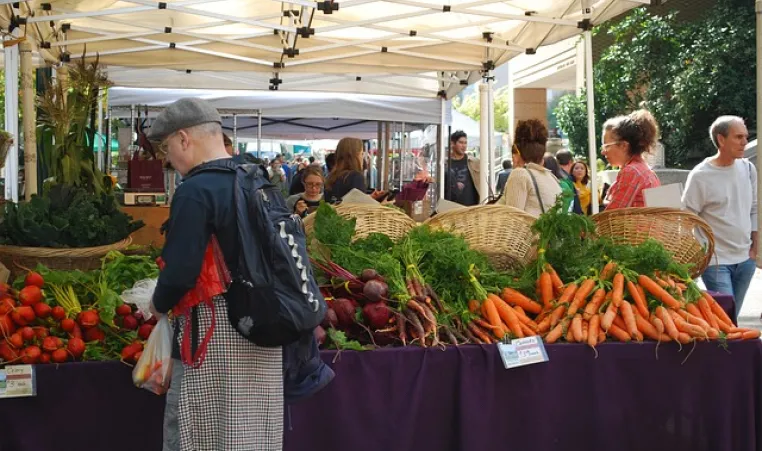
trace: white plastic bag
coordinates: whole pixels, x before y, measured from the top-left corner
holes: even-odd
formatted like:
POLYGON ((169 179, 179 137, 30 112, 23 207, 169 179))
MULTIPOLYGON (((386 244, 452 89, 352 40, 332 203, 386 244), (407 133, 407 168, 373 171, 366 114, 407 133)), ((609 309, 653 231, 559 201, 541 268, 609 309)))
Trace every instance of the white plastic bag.
POLYGON ((172 372, 172 339, 173 333, 172 328, 166 315, 162 315, 151 333, 140 358, 133 370, 132 377, 135 385, 159 395, 166 393, 170 384, 172 372))
POLYGON ((139 312, 143 315, 144 319, 150 319, 151 315, 150 308, 154 291, 157 283, 157 279, 144 279, 135 283, 132 288, 124 291, 121 296, 123 301, 126 303, 136 305, 139 312))

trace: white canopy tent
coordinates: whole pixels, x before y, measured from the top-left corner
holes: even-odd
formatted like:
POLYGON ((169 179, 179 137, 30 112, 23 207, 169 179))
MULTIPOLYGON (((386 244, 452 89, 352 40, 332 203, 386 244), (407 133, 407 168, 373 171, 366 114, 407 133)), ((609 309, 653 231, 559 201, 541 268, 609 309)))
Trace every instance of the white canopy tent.
MULTIPOLYGON (((41 56, 50 63, 97 57, 110 68, 110 77, 121 86, 161 87, 248 88, 275 90, 322 91, 393 94, 434 98, 450 98, 465 86, 483 78, 481 148, 492 148, 491 69, 522 53, 533 54, 538 47, 585 32, 589 70, 592 64, 591 26, 652 0, 349 0, 314 1, 310 0, 176 0, 161 2, 149 0, 61 0, 16 2, 0 0, 0 24, 11 31, 10 38, 24 34, 41 56)), ((17 46, 6 47, 5 70, 18 71, 17 46)), ((482 173, 488 174, 490 162, 482 160, 482 173)), ((487 179, 480 181, 481 193, 486 193, 487 179)), ((5 166, 12 180, 15 165, 5 166)), ((590 113, 590 133, 597 133, 590 113)), ((9 158, 15 158, 18 150, 14 147, 9 158)), ((589 102, 589 114, 594 104, 591 95, 589 102)))

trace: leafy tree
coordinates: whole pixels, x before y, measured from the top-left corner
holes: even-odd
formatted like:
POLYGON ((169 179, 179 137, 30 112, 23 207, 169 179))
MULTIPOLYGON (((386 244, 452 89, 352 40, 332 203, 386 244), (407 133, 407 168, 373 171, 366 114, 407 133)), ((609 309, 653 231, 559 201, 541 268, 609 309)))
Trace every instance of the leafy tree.
MULTIPOLYGON (((508 132, 509 91, 506 86, 495 91, 493 95, 494 99, 495 129, 498 132, 508 132)), ((457 96, 453 101, 453 108, 457 111, 476 121, 480 121, 480 102, 478 89, 471 94, 464 97, 462 102, 457 96)))

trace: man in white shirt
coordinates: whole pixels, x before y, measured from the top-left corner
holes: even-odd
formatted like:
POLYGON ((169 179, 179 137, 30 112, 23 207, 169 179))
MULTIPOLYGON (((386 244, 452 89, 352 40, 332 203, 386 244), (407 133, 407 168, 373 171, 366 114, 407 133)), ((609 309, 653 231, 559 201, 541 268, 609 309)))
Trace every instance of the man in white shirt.
POLYGON ((757 173, 754 165, 744 158, 744 149, 748 141, 748 132, 743 120, 735 116, 721 116, 710 126, 710 136, 718 152, 695 167, 689 174, 683 198, 685 206, 700 216, 713 228, 715 243, 715 253, 709 266, 701 276, 708 290, 734 295, 737 315, 740 310, 746 293, 756 268, 757 243, 757 173))

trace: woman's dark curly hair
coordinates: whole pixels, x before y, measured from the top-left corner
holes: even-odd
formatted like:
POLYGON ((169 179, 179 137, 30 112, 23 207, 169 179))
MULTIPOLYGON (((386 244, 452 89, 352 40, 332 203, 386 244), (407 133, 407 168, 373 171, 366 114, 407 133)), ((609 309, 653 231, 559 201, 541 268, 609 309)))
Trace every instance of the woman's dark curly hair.
POLYGON ((648 152, 655 148, 659 135, 659 127, 653 115, 647 110, 642 109, 633 112, 625 116, 620 116, 607 120, 604 124, 604 131, 610 131, 616 135, 620 140, 629 144, 629 153, 633 156, 648 152))
POLYGON ((519 121, 516 127, 514 143, 517 148, 523 160, 528 163, 543 164, 543 160, 546 150, 546 145, 548 138, 548 132, 547 128, 540 120, 534 119, 525 120, 519 121))

